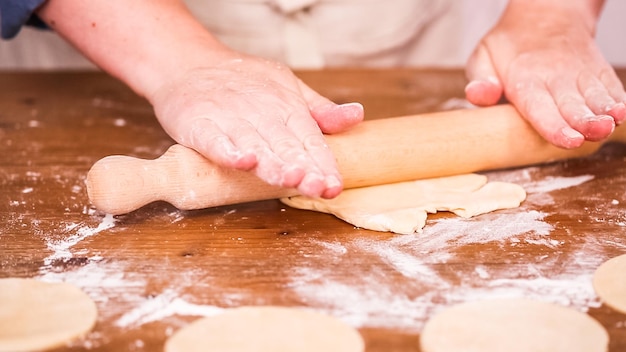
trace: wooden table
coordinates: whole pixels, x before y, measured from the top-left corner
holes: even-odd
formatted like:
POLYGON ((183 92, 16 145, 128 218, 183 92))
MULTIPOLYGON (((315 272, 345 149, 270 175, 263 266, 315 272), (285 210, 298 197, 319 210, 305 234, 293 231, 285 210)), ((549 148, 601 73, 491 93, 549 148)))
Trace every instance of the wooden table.
MULTIPOLYGON (((626 317, 601 304, 591 285, 591 275, 603 261, 626 252, 626 146, 609 144, 593 157, 489 173, 490 178, 520 183, 530 194, 521 208, 460 220, 444 213, 432 217, 421 235, 405 236, 357 229, 329 215, 287 208, 276 200, 182 212, 165 203, 154 203, 132 213, 114 218, 99 213, 90 206, 83 181, 93 162, 112 153, 155 159, 173 143, 157 124, 149 105, 115 80, 101 73, 86 73, 0 73, 0 277, 35 277, 43 280, 72 282, 85 290, 97 303, 101 315, 94 331, 61 351, 160 351, 167 336, 202 315, 216 314, 220 309, 248 305, 306 306, 335 316, 358 328, 367 342, 367 351, 418 351, 419 333, 427 319, 444 307, 466 301, 499 297, 527 297, 563 304, 587 313, 601 322, 611 335, 610 352, 626 351, 626 317)), ((369 119, 464 107, 462 71, 404 70, 382 71, 351 71, 299 72, 307 83, 337 102, 362 101, 369 119)))

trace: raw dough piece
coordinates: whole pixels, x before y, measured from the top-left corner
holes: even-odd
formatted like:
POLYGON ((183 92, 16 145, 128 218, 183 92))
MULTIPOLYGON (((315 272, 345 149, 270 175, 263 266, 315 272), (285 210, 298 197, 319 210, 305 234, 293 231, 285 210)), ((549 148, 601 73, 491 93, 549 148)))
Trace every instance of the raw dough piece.
POLYGON ((603 326, 586 314, 558 305, 524 299, 501 299, 466 303, 450 308, 437 315, 427 322, 420 337, 420 344, 423 352, 503 352, 604 352, 608 350, 609 337, 603 326))
POLYGON ((611 259, 602 264, 596 271, 593 278, 593 286, 597 294, 606 305, 622 313, 626 313, 626 255, 622 255, 611 259))
POLYGON ((334 352, 364 352, 364 343, 360 335, 355 329, 332 317, 304 309, 280 307, 242 307, 229 310, 216 316, 203 318, 194 322, 176 333, 167 340, 165 347, 165 352, 192 352, 196 351, 211 352, 241 352, 245 351, 264 352, 334 352))
POLYGON ((319 211, 333 214, 347 222, 361 228, 379 231, 388 231, 403 234, 412 234, 420 231, 425 226, 427 214, 439 211, 449 211, 466 218, 500 209, 517 207, 525 199, 526 194, 522 187, 513 183, 495 182, 488 183, 485 175, 469 174, 406 182, 345 190, 335 199, 321 199, 298 196, 280 199, 283 203, 296 208, 319 211))
POLYGON ((49 283, 32 279, 12 278, 0 279, 0 351, 26 351, 50 349, 61 346, 83 335, 92 329, 96 322, 97 314, 96 304, 85 293, 75 286, 65 283, 49 283))

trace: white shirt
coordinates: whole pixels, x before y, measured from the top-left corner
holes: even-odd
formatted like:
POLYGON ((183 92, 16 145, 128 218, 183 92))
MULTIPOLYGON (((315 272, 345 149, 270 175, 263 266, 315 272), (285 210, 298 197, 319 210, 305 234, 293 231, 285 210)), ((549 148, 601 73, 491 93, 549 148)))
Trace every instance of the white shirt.
POLYGON ((462 40, 458 28, 459 20, 462 16, 462 1, 453 0, 224 0, 198 1, 188 0, 188 5, 192 11, 221 41, 237 50, 282 61, 295 68, 315 68, 339 66, 393 66, 422 65, 436 62, 438 65, 455 64, 460 53, 462 40))
MULTIPOLYGON (((293 68, 350 67, 437 67, 462 66, 477 41, 496 20, 507 0, 218 0, 185 0, 196 17, 221 41, 238 51, 282 61, 293 68)), ((53 32, 24 28, 14 40, 0 42, 0 69, 79 69, 95 67, 53 32)))

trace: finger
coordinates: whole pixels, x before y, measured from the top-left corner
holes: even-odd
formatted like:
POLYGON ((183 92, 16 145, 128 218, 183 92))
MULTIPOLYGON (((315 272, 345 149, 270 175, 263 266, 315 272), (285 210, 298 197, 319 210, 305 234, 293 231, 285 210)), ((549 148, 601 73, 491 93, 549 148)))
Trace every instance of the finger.
POLYGON ((552 96, 548 91, 545 85, 538 78, 520 76, 520 77, 512 77, 512 82, 520 82, 513 86, 508 97, 524 117, 544 139, 556 146, 564 148, 574 148, 583 144, 584 140, 584 136, 579 132, 572 128, 562 116, 552 96))
POLYGON ((615 125, 620 124, 626 117, 626 106, 623 101, 617 102, 610 93, 604 84, 597 76, 593 75, 588 71, 584 71, 579 75, 578 82, 578 88, 582 93, 585 98, 587 104, 596 115, 609 115, 613 120, 615 125))
POLYGON ((246 120, 239 121, 237 128, 231 131, 231 138, 239 149, 252 151, 258 160, 254 171, 257 176, 269 184, 289 188, 293 188, 300 184, 306 173, 306 158, 300 156, 302 148, 296 140, 286 130, 282 120, 276 119, 274 123, 263 121, 255 128, 246 120))
MULTIPOLYGON (((318 166, 315 155, 319 151, 315 150, 308 151, 305 145, 307 141, 302 138, 303 134, 318 136, 318 140, 325 144, 322 134, 315 122, 309 115, 305 107, 289 115, 285 122, 280 118, 262 118, 257 131, 265 140, 274 156, 283 164, 283 168, 302 170, 302 175, 297 184, 290 184, 291 187, 296 187, 301 194, 313 197, 319 197, 326 191, 327 183, 325 172, 318 166)), ((259 166, 263 165, 263 161, 259 160, 259 166)), ((337 170, 335 165, 331 172, 337 170)))
MULTIPOLYGON (((596 113, 588 106, 587 101, 578 88, 576 83, 573 79, 566 77, 556 77, 548 83, 548 88, 564 120, 574 129, 582 134, 586 140, 595 141, 601 140, 609 136, 613 131, 615 127, 615 123, 612 117, 603 113, 596 113)), ((597 86, 589 86, 585 92, 588 96, 601 97, 601 89, 597 86)), ((606 106, 607 102, 596 101, 597 105, 596 108, 598 112, 604 110, 599 106, 606 106)))
POLYGON ((299 184, 304 176, 304 170, 294 165, 288 165, 275 155, 265 141, 248 121, 233 119, 220 120, 221 128, 212 119, 204 118, 197 118, 191 124, 192 147, 217 164, 225 167, 246 170, 254 169, 254 173, 268 184, 284 187, 294 187, 299 184))
POLYGON ((622 124, 626 119, 626 93, 623 85, 621 81, 617 76, 614 70, 610 67, 602 70, 600 74, 598 75, 600 80, 611 97, 615 100, 616 104, 607 112, 614 117, 616 124, 622 124))
POLYGON ((298 80, 299 86, 303 96, 309 107, 310 113, 313 118, 317 123, 322 132, 330 134, 338 133, 346 130, 356 125, 362 121, 364 117, 364 110, 362 105, 358 103, 349 103, 338 105, 317 93, 302 81, 298 80))
POLYGON ((500 99, 503 93, 503 88, 488 52, 485 46, 481 43, 470 57, 466 66, 466 75, 469 81, 465 88, 466 99, 471 103, 480 106, 488 106, 496 104, 500 99))
POLYGON ((307 114, 303 110, 298 113, 292 115, 287 122, 287 127, 294 135, 303 147, 305 152, 314 168, 307 170, 307 174, 298 188, 301 193, 306 194, 312 194, 326 198, 332 198, 338 195, 343 188, 343 182, 338 170, 336 160, 325 139, 315 121, 307 114))
POLYGON ((304 146, 324 175, 324 190, 318 195, 324 198, 335 198, 343 189, 343 181, 337 167, 336 159, 327 144, 325 139, 322 135, 314 133, 299 137, 304 141, 304 146))
POLYGON ((198 117, 191 122, 188 134, 188 138, 184 138, 179 141, 182 144, 192 148, 210 160, 223 167, 232 168, 243 170, 249 170, 255 167, 257 163, 257 159, 254 153, 251 149, 243 150, 234 144, 225 132, 221 129, 209 118, 198 117))

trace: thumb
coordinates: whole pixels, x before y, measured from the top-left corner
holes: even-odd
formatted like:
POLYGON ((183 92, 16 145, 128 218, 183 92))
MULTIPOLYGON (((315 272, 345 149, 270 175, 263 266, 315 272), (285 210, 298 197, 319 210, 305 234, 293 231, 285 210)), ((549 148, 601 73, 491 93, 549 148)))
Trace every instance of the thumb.
POLYGON ((481 42, 470 57, 466 66, 466 75, 469 81, 465 88, 465 92, 467 100, 474 105, 483 106, 495 105, 500 99, 503 93, 503 88, 485 44, 481 42))
POLYGON ((348 103, 339 105, 320 95, 299 79, 300 89, 308 105, 311 115, 318 125, 323 133, 332 134, 344 131, 356 125, 362 121, 364 117, 364 111, 363 106, 359 103, 348 103))

